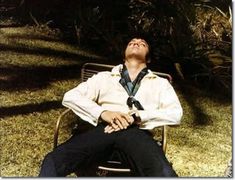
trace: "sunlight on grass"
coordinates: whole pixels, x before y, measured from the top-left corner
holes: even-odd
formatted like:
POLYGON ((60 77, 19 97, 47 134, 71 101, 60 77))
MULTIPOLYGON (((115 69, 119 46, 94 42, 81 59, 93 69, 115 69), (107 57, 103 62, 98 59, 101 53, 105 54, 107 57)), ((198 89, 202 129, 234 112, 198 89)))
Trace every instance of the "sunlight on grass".
MULTIPOLYGON (((54 33, 45 33, 30 27, 25 28, 4 28, 0 30, 0 45, 6 48, 13 47, 12 49, 2 50, 0 54, 0 63, 1 67, 0 76, 0 106, 5 111, 0 119, 1 147, 1 176, 6 177, 33 177, 37 176, 43 158, 53 147, 53 133, 56 120, 60 114, 64 109, 61 104, 61 101, 65 92, 74 87, 80 82, 79 71, 80 65, 89 57, 95 58, 97 62, 100 60, 99 56, 80 49, 78 47, 59 42, 54 33), (47 104, 45 103, 52 103, 54 108, 47 104), (42 55, 45 49, 47 53, 42 55), (67 54, 70 58, 66 59, 67 54)), ((231 102, 223 103, 212 97, 207 96, 199 89, 195 89, 191 88, 190 91, 186 91, 188 96, 181 91, 177 84, 176 89, 183 107, 184 115, 180 126, 169 128, 169 140, 167 152, 167 156, 178 174, 183 177, 218 177, 223 176, 224 171, 232 155, 232 106, 231 102), (195 105, 198 109, 206 116, 198 116, 195 112, 195 105), (188 97, 193 97, 190 103, 188 97), (197 123, 204 122, 204 124, 197 123)), ((69 135, 69 131, 65 124, 61 130, 60 142, 63 142, 69 135)))
POLYGON ((15 91, 14 93, 5 91, 3 91, 1 96, 0 99, 0 105, 6 107, 14 106, 18 105, 22 105, 30 103, 38 104, 49 100, 52 101, 56 101, 57 100, 62 101, 63 95, 65 92, 74 87, 78 85, 79 80, 77 79, 73 79, 75 80, 66 80, 52 83, 46 88, 34 90, 29 90, 15 91))
POLYGON ((64 53, 71 54, 74 56, 80 56, 88 58, 98 59, 102 59, 102 57, 92 53, 92 52, 82 50, 78 46, 68 45, 70 44, 60 42, 57 37, 58 33, 54 32, 49 37, 44 31, 44 35, 33 28, 27 27, 29 28, 23 28, 2 28, 0 31, 0 45, 8 51, 1 53, 0 58, 5 61, 10 59, 10 63, 16 59, 24 58, 24 60, 15 62, 18 63, 25 63, 25 61, 34 65, 39 63, 43 63, 46 65, 53 63, 64 62, 66 57, 61 58, 59 53, 64 53), (48 51, 54 54, 55 58, 47 55, 40 54, 41 51, 48 51), (27 53, 27 51, 32 52, 28 50, 32 50, 39 51, 37 56, 36 53, 32 55, 27 53), (19 54, 20 50, 25 51, 23 54, 19 54), (56 57, 58 57, 58 61, 54 61, 56 57), (12 52, 9 54, 10 50, 12 52), (18 50, 18 52, 14 52, 18 50), (26 61, 31 60, 33 61, 26 61))
POLYGON ((53 66, 51 67, 58 65, 66 65, 77 64, 79 60, 79 59, 73 61, 69 61, 61 57, 57 56, 49 56, 43 55, 37 54, 39 55, 32 54, 34 55, 7 51, 5 52, 1 52, 0 57, 0 63, 4 63, 3 66, 3 67, 8 65, 21 66, 36 66, 34 65, 41 66, 53 66), (18 60, 18 61, 15 60, 19 59, 18 60))
MULTIPOLYGON (((222 104, 205 97, 197 91, 193 92, 189 92, 193 95, 197 95, 197 99, 195 99, 195 103, 198 103, 203 110, 210 118, 209 124, 203 125, 199 125, 193 124, 192 119, 194 118, 192 115, 192 109, 186 105, 186 99, 180 96, 184 111, 184 115, 182 120, 182 124, 178 127, 174 128, 170 128, 169 138, 168 153, 169 158, 173 164, 173 166, 179 174, 180 176, 187 177, 222 177, 230 159, 232 156, 232 113, 231 104, 222 104)), ((181 94, 178 92, 179 96, 181 94)))

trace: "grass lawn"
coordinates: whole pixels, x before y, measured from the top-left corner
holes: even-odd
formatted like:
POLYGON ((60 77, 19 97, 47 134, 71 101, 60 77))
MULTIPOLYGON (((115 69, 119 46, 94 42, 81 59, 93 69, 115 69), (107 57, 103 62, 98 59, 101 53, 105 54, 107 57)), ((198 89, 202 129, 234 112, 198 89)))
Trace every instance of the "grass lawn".
MULTIPOLYGON (((64 93, 78 84, 80 80, 80 68, 82 64, 88 61, 102 62, 102 57, 74 46, 63 43, 58 39, 55 32, 48 31, 37 29, 30 27, 20 27, 16 28, 0 28, 0 35, 0 110, 1 154, 1 177, 37 177, 41 162, 46 153, 52 150, 53 142, 53 133, 56 120, 59 115, 64 109, 61 104, 61 101, 64 93)), ((167 152, 168 159, 172 162, 175 169, 179 176, 184 177, 222 177, 232 155, 232 102, 205 92, 186 83, 175 83, 174 86, 181 101, 184 112, 181 126, 169 128, 169 140, 167 152)), ((66 138, 64 134, 61 139, 66 138)))

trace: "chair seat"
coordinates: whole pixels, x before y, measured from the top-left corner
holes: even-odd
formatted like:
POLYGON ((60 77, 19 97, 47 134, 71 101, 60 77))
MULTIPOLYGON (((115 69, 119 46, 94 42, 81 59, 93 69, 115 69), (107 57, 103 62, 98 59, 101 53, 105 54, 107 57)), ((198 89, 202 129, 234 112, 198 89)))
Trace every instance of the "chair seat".
POLYGON ((120 176, 128 176, 132 173, 129 165, 127 161, 126 162, 126 157, 124 153, 117 148, 115 146, 111 155, 108 159, 108 160, 101 163, 99 163, 98 168, 100 170, 106 172, 110 175, 111 174, 115 174, 119 173, 120 176))
POLYGON ((119 161, 106 161, 108 162, 104 163, 103 164, 98 166, 98 169, 103 170, 114 172, 129 172, 131 171, 130 168, 126 167, 119 161))

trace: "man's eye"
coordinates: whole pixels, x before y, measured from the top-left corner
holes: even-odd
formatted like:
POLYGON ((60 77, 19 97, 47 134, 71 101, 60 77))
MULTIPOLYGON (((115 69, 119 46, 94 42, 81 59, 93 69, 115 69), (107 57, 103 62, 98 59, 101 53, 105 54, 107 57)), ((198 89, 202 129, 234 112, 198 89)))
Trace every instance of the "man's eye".
POLYGON ((127 45, 131 46, 135 44, 138 44, 140 46, 146 47, 146 44, 144 43, 136 43, 132 42, 127 45))

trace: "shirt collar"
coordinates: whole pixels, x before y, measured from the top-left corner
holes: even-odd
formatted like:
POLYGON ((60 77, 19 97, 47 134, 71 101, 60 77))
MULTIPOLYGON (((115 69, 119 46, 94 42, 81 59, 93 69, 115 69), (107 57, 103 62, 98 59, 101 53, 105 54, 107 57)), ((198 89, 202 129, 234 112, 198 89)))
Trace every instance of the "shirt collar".
MULTIPOLYGON (((111 75, 114 76, 121 76, 121 74, 120 73, 123 67, 123 64, 120 64, 116 66, 111 70, 111 75)), ((152 72, 152 71, 148 69, 148 74, 145 74, 147 75, 143 78, 155 78, 158 76, 156 75, 152 72)))

